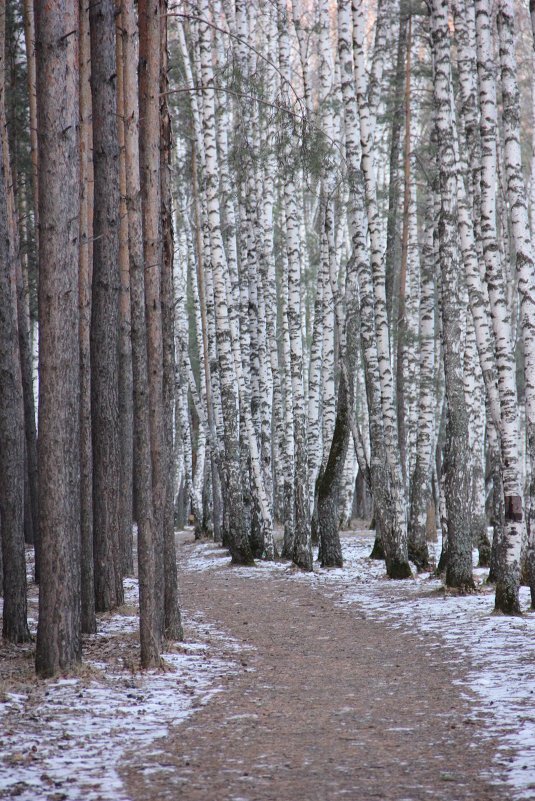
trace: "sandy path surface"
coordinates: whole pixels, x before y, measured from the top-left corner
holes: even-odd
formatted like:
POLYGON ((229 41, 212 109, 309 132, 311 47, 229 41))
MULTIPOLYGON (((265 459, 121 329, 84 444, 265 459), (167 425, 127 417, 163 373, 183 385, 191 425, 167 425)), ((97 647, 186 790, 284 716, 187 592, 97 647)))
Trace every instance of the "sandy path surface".
POLYGON ((188 721, 169 732, 157 754, 127 753, 119 771, 128 794, 135 801, 178 799, 185 801, 328 801, 332 799, 447 800, 507 801, 511 791, 492 767, 497 742, 483 732, 486 722, 473 713, 468 686, 462 683, 470 665, 439 648, 440 638, 431 633, 423 637, 368 615, 357 603, 339 607, 322 587, 295 580, 292 570, 259 571, 258 577, 213 558, 206 571, 188 569, 188 557, 196 548, 190 538, 182 544, 181 593, 186 614, 197 615, 245 646, 237 657, 239 673, 221 678, 222 689, 188 721))

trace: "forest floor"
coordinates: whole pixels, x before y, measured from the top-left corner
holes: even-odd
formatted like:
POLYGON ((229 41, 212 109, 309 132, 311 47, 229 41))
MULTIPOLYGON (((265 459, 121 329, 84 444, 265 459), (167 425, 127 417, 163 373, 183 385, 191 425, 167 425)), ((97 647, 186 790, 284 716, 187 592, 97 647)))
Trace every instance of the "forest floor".
MULTIPOLYGON (((535 614, 513 619, 492 615, 492 589, 484 586, 485 571, 475 570, 478 591, 465 597, 444 592, 438 580, 426 574, 401 583, 384 578, 384 565, 368 559, 373 537, 369 531, 360 530, 343 533, 344 568, 305 574, 281 562, 244 569, 232 567, 227 552, 210 542, 195 542, 190 531, 178 534, 181 591, 186 640, 164 653, 164 670, 142 673, 137 668, 136 582, 126 580, 126 605, 116 614, 99 617, 99 634, 84 639, 84 664, 77 675, 43 683, 33 677, 33 645, 23 648, 0 646, 0 798, 27 801, 156 801, 181 798, 185 801, 323 801, 350 799, 485 801, 535 798, 535 614)), ((31 587, 30 618, 35 626, 36 589, 31 587)), ((522 603, 525 609, 529 600, 523 588, 522 603)))

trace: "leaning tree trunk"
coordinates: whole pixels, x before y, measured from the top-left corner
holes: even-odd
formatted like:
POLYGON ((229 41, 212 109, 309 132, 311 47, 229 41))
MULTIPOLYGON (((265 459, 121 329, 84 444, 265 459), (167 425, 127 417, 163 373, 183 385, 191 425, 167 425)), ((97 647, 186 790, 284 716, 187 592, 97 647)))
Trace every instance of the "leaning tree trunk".
POLYGON ((108 611, 123 603, 122 568, 120 554, 120 500, 119 493, 121 468, 119 401, 119 312, 120 290, 119 245, 119 208, 120 204, 116 77, 115 29, 115 0, 105 0, 90 7, 92 113, 93 117, 94 210, 94 235, 91 330, 91 396, 92 418, 95 599, 97 611, 108 611))
POLYGON ((41 541, 41 572, 36 657, 36 670, 42 676, 52 676, 60 670, 70 670, 81 658, 79 391, 78 239, 79 235, 79 149, 78 132, 79 106, 77 40, 71 33, 78 28, 78 0, 57 0, 36 5, 36 42, 40 169, 39 198, 40 237, 39 246, 39 330, 40 334, 38 467, 39 471, 39 521, 41 541))

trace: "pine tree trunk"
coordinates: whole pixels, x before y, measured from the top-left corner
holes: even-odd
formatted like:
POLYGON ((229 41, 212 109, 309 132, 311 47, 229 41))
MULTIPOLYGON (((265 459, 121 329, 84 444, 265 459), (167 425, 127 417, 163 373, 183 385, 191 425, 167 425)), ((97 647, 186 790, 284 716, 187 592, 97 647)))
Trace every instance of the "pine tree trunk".
MULTIPOLYGON (((9 242, 9 257, 11 261, 16 283, 17 319, 23 395, 25 438, 25 462, 24 475, 26 504, 24 516, 25 541, 29 544, 34 544, 36 557, 36 581, 39 576, 38 498, 37 463, 37 450, 32 355, 31 350, 29 317, 26 304, 19 227, 20 214, 17 209, 15 194, 15 178, 12 166, 9 146, 5 102, 5 85, 0 85, 0 124, 2 128, 2 154, 6 186, 7 217, 9 242)), ((5 36, 1 33, 2 43, 0 53, 0 74, 5 73, 5 36)), ((5 25, 5 12, 0 10, 3 25, 5 25)))
POLYGON ((59 671, 72 669, 81 658, 80 480, 79 423, 80 418, 78 274, 79 224, 79 145, 78 134, 79 104, 77 42, 71 31, 78 29, 78 0, 57 0, 36 6, 37 93, 39 128, 39 208, 40 230, 39 253, 39 328, 40 332, 38 464, 39 470, 39 521, 41 541, 41 573, 36 658, 36 670, 42 676, 51 676, 59 671))
POLYGON ((90 133, 92 112, 91 106, 90 65, 91 56, 90 48, 89 9, 88 0, 79 0, 80 35, 79 52, 80 77, 80 208, 79 271, 79 342, 80 364, 80 484, 81 506, 81 609, 83 634, 96 632, 93 536, 93 468, 91 422, 91 386, 90 341, 92 268, 92 235, 93 183, 90 179, 90 162, 92 158, 90 133))
POLYGON ((133 372, 134 480, 136 503, 140 621, 141 666, 146 668, 157 665, 159 661, 161 635, 156 610, 154 519, 153 509, 147 340, 145 313, 145 277, 143 243, 143 225, 139 155, 139 118, 137 68, 137 25, 133 0, 121 0, 123 36, 126 188, 129 240, 132 359, 133 372))
MULTIPOLYGON (((8 212, 4 161, 0 158, 0 363, 2 374, 0 385, 0 496, 0 517, 3 572, 3 595, 4 599, 2 635, 5 639, 16 643, 28 640, 26 585, 26 570, 24 546, 24 413, 22 380, 18 339, 17 305, 14 274, 15 264, 9 253, 8 212)), ((0 145, 4 144, 5 128, 0 126, 0 145)), ((4 18, 5 10, 0 7, 0 13, 4 18)))
POLYGON ((161 199, 159 98, 161 57, 159 0, 141 0, 138 5, 139 21, 139 93, 141 186, 143 198, 143 219, 145 274, 145 295, 149 384, 151 450, 153 497, 155 564, 155 582, 157 625, 161 637, 164 631, 165 572, 164 563, 164 520, 166 500, 168 462, 165 436, 163 388, 163 340, 161 299, 162 263, 161 199))
POLYGON ((94 207, 94 233, 91 331, 91 401, 92 414, 95 599, 97 611, 108 611, 123 603, 122 570, 120 554, 120 488, 121 466, 119 400, 119 306, 121 289, 119 262, 119 209, 120 205, 116 78, 115 21, 115 0, 104 0, 97 5, 90 5, 92 118, 93 123, 94 207))
POLYGON ((116 42, 118 130, 119 158, 120 213, 119 232, 119 259, 121 288, 119 314, 119 402, 121 467, 120 490, 120 525, 119 536, 121 571, 124 576, 132 575, 134 571, 133 558, 133 408, 130 286, 128 223, 126 203, 126 178, 125 155, 123 69, 122 44, 122 22, 119 0, 116 0, 117 16, 117 31, 116 42))

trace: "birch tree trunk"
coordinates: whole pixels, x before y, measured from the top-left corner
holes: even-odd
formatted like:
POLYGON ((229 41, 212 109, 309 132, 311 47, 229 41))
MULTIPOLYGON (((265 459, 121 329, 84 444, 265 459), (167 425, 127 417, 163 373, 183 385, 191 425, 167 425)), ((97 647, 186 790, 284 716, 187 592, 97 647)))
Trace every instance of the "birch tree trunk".
MULTIPOLYGON (((285 160, 287 169, 284 181, 284 201, 286 216, 286 247, 288 258, 288 317, 291 357, 291 378, 293 407, 295 459, 294 472, 294 507, 295 511, 293 560, 296 565, 307 571, 312 570, 312 557, 310 515, 308 500, 308 461, 306 431, 306 417, 303 378, 303 359, 301 329, 300 286, 300 250, 296 193, 292 164, 293 156, 289 139, 285 147, 285 160)), ((279 43, 279 66, 284 81, 290 82, 290 72, 287 10, 285 0, 277 0, 279 43)), ((287 97, 287 86, 283 87, 287 97)))
POLYGON ((472 569, 472 549, 469 520, 468 437, 468 419, 464 394, 463 366, 461 357, 459 255, 457 248, 457 168, 451 132, 450 84, 451 78, 448 0, 433 0, 431 14, 433 53, 433 89, 436 119, 439 176, 441 201, 439 223, 439 256, 441 276, 442 330, 447 407, 446 440, 444 459, 445 479, 444 483, 447 518, 447 552, 446 581, 448 586, 463 587, 473 586, 472 569))
MULTIPOLYGON (((201 45, 204 112, 203 130, 205 159, 205 183, 214 285, 214 300, 222 406, 224 423, 225 460, 228 500, 227 512, 229 516, 229 546, 234 563, 251 564, 253 559, 244 518, 240 461, 238 410, 236 400, 236 377, 227 304, 233 302, 227 295, 225 276, 225 256, 221 232, 215 122, 215 106, 213 92, 213 76, 211 66, 210 28, 204 21, 200 26, 200 41, 201 45)), ((210 18, 207 0, 201 0, 201 14, 205 20, 210 18)))
MULTIPOLYGON (((531 477, 529 492, 528 529, 528 566, 532 606, 535 607, 535 267, 527 204, 527 195, 522 166, 520 139, 520 100, 514 39, 515 12, 511 0, 501 0, 498 10, 499 52, 500 58, 502 98, 503 105, 502 118, 504 133, 504 157, 506 173, 507 199, 509 204, 516 257, 516 266, 518 278, 518 291, 520 298, 520 318, 524 350, 524 361, 526 425, 531 477)), ((505 506, 506 526, 512 517, 519 522, 522 512, 518 501, 506 499, 505 506)), ((508 563, 515 557, 512 553, 506 557, 508 563)), ((508 542, 508 550, 513 552, 514 546, 508 542)), ((497 601, 501 607, 502 601, 498 597, 497 601)))
POLYGON ((173 420, 175 375, 173 261, 174 249, 171 174, 171 123, 167 101, 169 65, 167 31, 168 0, 160 0, 160 29, 161 51, 160 80, 160 151, 162 236, 163 234, 162 283, 163 391, 165 446, 168 460, 167 467, 164 518, 164 569, 165 585, 164 608, 164 632, 167 639, 182 640, 183 634, 178 596, 178 583, 174 523, 174 503, 176 472, 175 453, 173 439, 173 420))
POLYGON ((488 288, 495 339, 496 359, 498 369, 501 413, 501 440, 505 513, 504 546, 500 551, 500 568, 497 575, 496 608, 504 612, 514 613, 519 610, 518 588, 521 544, 523 525, 522 496, 519 457, 519 429, 516 388, 510 320, 508 315, 507 302, 499 254, 496 223, 497 147, 497 116, 493 53, 488 0, 476 0, 476 28, 479 95, 481 114, 480 125, 482 160, 481 189, 481 230, 488 288))
MULTIPOLYGON (((366 95, 364 55, 362 47, 353 53, 355 65, 355 79, 360 127, 361 159, 370 247, 375 338, 380 384, 383 431, 389 481, 390 508, 387 513, 390 517, 389 525, 382 525, 388 574, 392 577, 401 578, 409 576, 406 512, 400 459, 392 373, 386 299, 386 280, 378 216, 375 173, 373 158, 373 127, 366 95)), ((339 2, 339 33, 349 27, 349 20, 343 26, 345 2, 339 2)), ((339 43, 341 66, 343 71, 342 51, 339 43)), ((346 140, 348 129, 346 104, 346 140)), ((361 310, 363 305, 361 297, 361 310)))
POLYGON ((435 312, 434 308, 436 255, 434 245, 434 209, 435 203, 434 192, 430 186, 427 200, 425 226, 425 238, 421 262, 421 286, 419 332, 420 353, 419 360, 419 410, 415 466, 411 477, 410 496, 410 509, 408 529, 408 548, 409 556, 419 570, 426 570, 429 565, 429 556, 427 544, 427 512, 431 495, 432 457, 435 442, 434 429, 435 371, 435 312))

